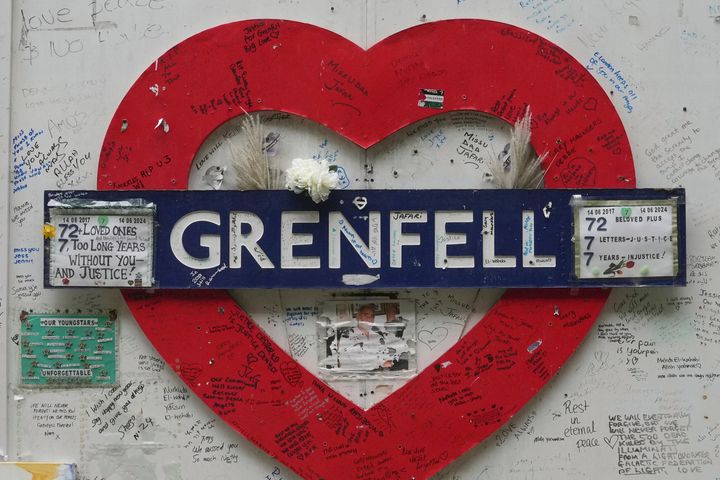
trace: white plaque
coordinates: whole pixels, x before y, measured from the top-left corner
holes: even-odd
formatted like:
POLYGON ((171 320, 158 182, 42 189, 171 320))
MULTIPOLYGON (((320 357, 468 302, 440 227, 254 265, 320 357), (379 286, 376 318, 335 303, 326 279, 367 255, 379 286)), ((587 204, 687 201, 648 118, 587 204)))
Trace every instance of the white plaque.
POLYGON ((676 200, 581 201, 575 205, 575 276, 581 279, 663 277, 676 276, 678 267, 676 200))
POLYGON ((109 202, 107 207, 69 208, 49 208, 49 223, 44 227, 48 240, 49 258, 47 276, 48 284, 57 287, 150 287, 154 284, 153 261, 154 223, 154 209, 146 206, 119 207, 109 202))

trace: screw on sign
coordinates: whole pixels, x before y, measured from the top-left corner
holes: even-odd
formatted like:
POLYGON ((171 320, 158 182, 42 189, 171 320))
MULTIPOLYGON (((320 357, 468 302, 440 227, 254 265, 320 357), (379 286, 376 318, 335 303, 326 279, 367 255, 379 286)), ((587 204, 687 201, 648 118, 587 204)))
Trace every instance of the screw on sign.
MULTIPOLYGON (((594 108, 569 112, 549 125, 539 124, 532 134, 535 150, 594 152, 586 157, 558 159, 549 168, 545 187, 578 187, 633 188, 635 179, 630 148, 619 116, 600 86, 589 76, 577 84, 561 74, 571 68, 583 72, 583 66, 557 46, 523 29, 485 20, 455 20, 427 23, 395 34, 366 51, 332 32, 307 24, 278 20, 252 20, 222 25, 200 33, 176 45, 144 71, 121 102, 109 126, 100 155, 98 189, 129 184, 156 190, 184 188, 193 157, 204 139, 221 124, 244 111, 276 110, 300 115, 325 125, 366 149, 403 127, 442 111, 475 110, 494 114, 512 124, 529 103, 538 116, 554 112, 571 87, 594 108), (416 79, 396 78, 389 65, 410 52, 420 52, 427 67, 442 74, 432 82, 443 89, 430 91, 416 79), (614 153, 596 147, 592 136, 575 134, 599 126, 619 132, 614 153), (166 158, 178 181, 167 175, 141 175, 148 158, 166 158), (261 32, 271 28, 272 35, 249 51, 239 50, 245 31, 261 32), (317 81, 330 61, 339 81, 335 92, 319 89, 317 81), (509 62, 522 62, 525 71, 533 71, 532 80, 516 76, 509 62), (155 129, 158 119, 165 119, 173 129, 155 129), (155 84, 165 89, 158 97, 149 90, 155 84), (341 106, 336 99, 339 91, 344 94, 341 106), (212 55, 206 55, 208 45, 213 45, 212 55), (289 77, 296 87, 286 88, 289 77), (552 58, 541 53, 553 50, 552 58), (476 61, 463 61, 470 54, 476 61)), ((493 433, 535 395, 560 368, 587 333, 605 303, 609 291, 587 289, 572 297, 568 290, 510 290, 462 340, 399 390, 364 412, 300 366, 271 340, 224 291, 160 291, 150 295, 135 291, 123 292, 131 312, 157 350, 195 393, 228 424, 306 479, 342 479, 428 478, 493 433), (232 325, 237 359, 272 351, 272 361, 252 363, 254 381, 241 394, 219 393, 211 378, 240 376, 234 362, 220 361, 213 326, 232 325), (499 334, 512 332, 503 348, 513 348, 521 359, 508 370, 487 369, 478 373, 467 367, 497 353, 492 340, 499 334), (433 393, 432 382, 462 372, 457 390, 466 394, 469 401, 457 407, 446 402, 446 393, 433 393), (295 397, 312 395, 323 400, 315 415, 303 417, 290 407, 295 397), (555 311, 574 312, 581 322, 553 322, 555 311), (350 424, 348 430, 334 429, 327 422, 339 414, 350 424), (351 457, 331 453, 352 441, 355 452, 351 457), (282 391, 261 388, 274 380, 286 384, 282 391), (348 439, 345 431, 364 433, 348 439)))

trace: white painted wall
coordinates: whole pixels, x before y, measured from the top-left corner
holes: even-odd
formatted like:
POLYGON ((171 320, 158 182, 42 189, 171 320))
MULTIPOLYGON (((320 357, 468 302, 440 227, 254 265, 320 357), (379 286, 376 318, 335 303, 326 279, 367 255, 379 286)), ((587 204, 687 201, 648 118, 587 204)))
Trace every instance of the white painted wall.
MULTIPOLYGON (((586 65, 597 52, 618 68, 638 94, 630 109, 613 96, 630 138, 640 187, 686 187, 688 199, 689 287, 674 289, 616 289, 585 343, 555 379, 503 429, 438 475, 438 479, 619 479, 630 460, 622 455, 613 417, 667 415, 661 422, 670 432, 656 432, 666 452, 689 453, 696 465, 672 465, 667 454, 657 461, 664 479, 720 479, 720 326, 718 244, 720 225, 720 141, 717 134, 720 68, 720 0, 604 0, 589 2, 565 0, 369 0, 365 1, 285 0, 199 2, 190 0, 17 0, 0 5, 0 157, 6 158, 11 137, 34 128, 44 150, 60 139, 92 159, 64 188, 95 188, 98 152, 108 123, 122 96, 145 66, 174 44, 199 31, 221 23, 248 18, 284 18, 308 22, 333 30, 366 48, 394 32, 419 23, 448 18, 485 18, 516 24, 551 39, 586 65), (13 102, 8 128, 7 98, 13 102)), ((6 370, 8 395, 1 395, 0 408, 8 397, 7 416, 0 423, 0 449, 12 459, 77 462, 83 480, 227 478, 263 479, 277 468, 284 479, 297 477, 223 424, 190 394, 167 400, 167 389, 182 386, 138 329, 117 292, 81 290, 51 291, 42 290, 42 251, 35 253, 32 264, 14 265, 12 249, 27 246, 42 248, 42 190, 59 187, 51 173, 27 179, 27 188, 14 192, 11 157, 8 170, 0 172, 0 189, 10 202, 0 202, 0 221, 10 227, 0 234, 0 245, 9 255, 0 255, 0 270, 8 272, 0 278, 0 338, 9 361, 6 370), (19 330, 18 312, 30 308, 37 310, 117 308, 120 314, 119 383, 143 385, 143 395, 131 407, 156 420, 141 443, 112 431, 99 433, 87 412, 103 390, 31 390, 18 387, 18 346, 10 340, 19 330), (203 434, 222 444, 231 462, 194 460, 192 450, 203 434), (67 428, 37 416, 44 402, 70 416, 67 428)), ((470 164, 449 166, 447 162, 464 130, 487 128, 507 136, 496 124, 459 126, 449 114, 409 135, 400 133, 366 153, 321 127, 291 119, 273 121, 286 140, 278 154, 287 161, 294 156, 335 155, 354 173, 353 185, 364 188, 433 187, 441 178, 461 188, 482 187, 480 169, 470 164)), ((283 344, 314 346, 312 319, 285 328, 286 309, 296 306, 311 308, 328 292, 286 291, 278 292, 235 292, 236 299, 283 344)), ((450 293, 483 311, 499 292, 447 291, 417 291, 408 295, 450 303, 450 293)), ((450 327, 444 350, 462 333, 463 325, 432 308, 417 312, 420 328, 450 327)), ((360 389, 339 387, 357 400, 360 389)), ((201 179, 191 176, 191 185, 202 186, 201 179)), ((214 154, 211 161, 223 164, 222 157, 214 154)), ((597 78, 609 90, 607 79, 597 78)))
MULTIPOLYGON (((0 162, 9 166, 10 122, 10 83, 11 61, 11 2, 5 2, 0 8, 0 162)), ((0 345, 6 345, 7 339, 7 321, 8 292, 7 275, 2 274, 0 278, 0 345)), ((8 225, 8 212, 9 196, 8 181, 9 169, 1 169, 0 174, 0 199, 0 225, 8 225)), ((0 356, 0 376, 2 380, 0 388, 0 411, 7 419, 7 384, 4 373, 7 368, 7 349, 3 348, 3 352, 0 356)), ((7 453, 7 422, 0 422, 0 459, 7 453)), ((8 252, 8 231, 3 228, 0 232, 0 251, 8 252)), ((0 255, 0 272, 8 272, 8 255, 0 255)))

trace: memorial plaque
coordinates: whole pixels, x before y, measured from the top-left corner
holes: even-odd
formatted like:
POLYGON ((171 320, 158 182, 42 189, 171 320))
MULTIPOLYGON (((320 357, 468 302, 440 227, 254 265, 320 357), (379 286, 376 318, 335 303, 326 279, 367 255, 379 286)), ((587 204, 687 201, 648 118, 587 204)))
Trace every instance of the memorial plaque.
POLYGON ((575 208, 576 239, 581 239, 575 242, 576 248, 576 276, 583 279, 594 278, 635 278, 672 277, 676 275, 678 270, 677 199, 664 201, 642 201, 638 200, 578 202, 575 208))
POLYGON ((47 249, 47 280, 50 286, 81 287, 151 287, 154 282, 153 254, 154 232, 154 209, 151 205, 131 201, 117 202, 87 202, 79 200, 71 202, 52 201, 48 205, 48 219, 46 225, 47 249))
POLYGON ((136 192, 47 192, 47 228, 54 234, 47 239, 49 256, 46 283, 52 287, 71 287, 246 288, 329 288, 580 287, 685 284, 685 219, 684 190, 549 189, 545 190, 391 190, 334 191, 328 200, 319 204, 288 191, 143 191, 141 200, 136 192), (92 207, 77 208, 82 203, 92 207))
POLYGON ((116 326, 114 315, 50 314, 29 313, 24 312, 21 316, 21 384, 34 386, 107 385, 115 383, 116 377, 116 326))

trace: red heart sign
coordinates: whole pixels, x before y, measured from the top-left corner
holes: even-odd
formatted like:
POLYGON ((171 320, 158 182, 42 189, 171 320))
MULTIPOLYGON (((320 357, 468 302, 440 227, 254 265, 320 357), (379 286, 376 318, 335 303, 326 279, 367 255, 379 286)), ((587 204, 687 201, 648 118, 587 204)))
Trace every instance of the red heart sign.
MULTIPOLYGON (((531 104, 534 115, 533 142, 537 151, 550 150, 546 186, 634 187, 634 174, 630 147, 618 115, 599 85, 576 60, 551 42, 517 27, 481 20, 456 20, 425 24, 395 34, 366 51, 327 30, 291 21, 267 20, 232 23, 204 31, 180 43, 151 64, 130 89, 112 119, 100 154, 98 189, 186 189, 187 174, 196 151, 211 131, 244 111, 277 110, 298 114, 323 124, 366 148, 410 123, 450 110, 486 111, 512 123, 531 104)), ((216 413, 248 439, 307 479, 360 479, 427 478, 491 434, 531 399, 556 373, 584 337, 606 301, 607 291, 516 290, 507 292, 482 321, 444 355, 394 394, 367 411, 357 408, 303 368, 276 345, 226 293, 194 291, 124 292, 127 303, 148 338, 188 386, 216 413)))

